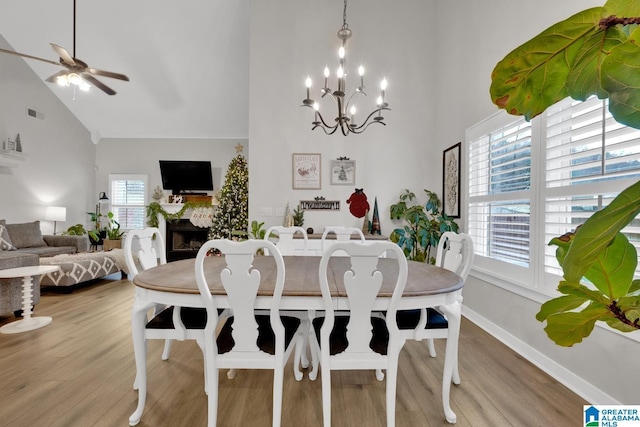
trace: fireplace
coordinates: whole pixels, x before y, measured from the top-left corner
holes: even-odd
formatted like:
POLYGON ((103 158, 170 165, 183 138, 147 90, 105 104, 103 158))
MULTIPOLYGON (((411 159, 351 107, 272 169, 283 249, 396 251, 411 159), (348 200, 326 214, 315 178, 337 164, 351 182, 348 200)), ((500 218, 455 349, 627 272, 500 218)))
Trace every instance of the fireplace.
POLYGON ((166 241, 167 261, 172 261, 190 258, 195 258, 199 249, 208 239, 208 228, 202 228, 194 226, 189 220, 185 219, 166 223, 166 241))

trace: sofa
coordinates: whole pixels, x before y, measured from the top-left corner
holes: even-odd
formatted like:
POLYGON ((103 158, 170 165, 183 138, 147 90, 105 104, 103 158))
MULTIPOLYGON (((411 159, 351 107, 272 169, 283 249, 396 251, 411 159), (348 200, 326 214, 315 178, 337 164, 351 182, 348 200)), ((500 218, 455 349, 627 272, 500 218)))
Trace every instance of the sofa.
MULTIPOLYGON (((12 224, 7 224, 5 220, 0 220, 0 270, 4 269, 27 266, 40 265, 40 257, 50 257, 62 254, 70 254, 87 251, 89 247, 89 241, 86 236, 54 235, 42 235, 40 229, 40 222, 36 221, 28 223, 12 224)), ((11 313, 18 314, 22 308, 22 278, 14 279, 0 279, 0 315, 11 313)), ((40 298, 40 278, 34 278, 33 295, 33 301, 34 305, 38 303, 40 298)))

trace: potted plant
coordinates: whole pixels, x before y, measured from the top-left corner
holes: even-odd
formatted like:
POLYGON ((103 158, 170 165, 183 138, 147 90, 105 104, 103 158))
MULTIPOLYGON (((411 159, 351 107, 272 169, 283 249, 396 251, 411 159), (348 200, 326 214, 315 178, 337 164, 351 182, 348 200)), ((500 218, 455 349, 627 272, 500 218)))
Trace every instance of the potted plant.
POLYGON ((443 232, 448 231, 457 232, 458 226, 453 219, 440 212, 441 202, 436 193, 425 189, 428 199, 424 205, 418 204, 414 193, 407 189, 400 195, 398 203, 391 205, 390 210, 390 219, 399 220, 405 223, 403 227, 394 229, 389 238, 402 248, 408 260, 413 260, 434 263, 436 258, 431 255, 431 250, 436 248, 443 232))
POLYGON ((112 249, 121 248, 121 241, 124 231, 121 231, 119 222, 115 218, 113 212, 109 211, 106 216, 108 220, 106 228, 106 238, 103 239, 103 250, 107 251, 112 249))
MULTIPOLYGON (((628 126, 640 129, 640 78, 637 72, 637 64, 640 57, 640 28, 640 4, 631 0, 608 0, 604 6, 587 9, 557 23, 515 49, 496 65, 492 74, 491 96, 494 103, 514 115, 523 115, 529 120, 543 112, 550 106, 568 96, 583 101, 594 95, 601 99, 609 98, 609 110, 615 120, 628 126)), ((545 302, 536 317, 540 322, 546 322, 545 332, 557 345, 570 346, 580 342, 592 332, 596 322, 604 322, 623 333, 640 330, 640 281, 633 278, 637 263, 636 249, 620 231, 640 213, 640 181, 621 192, 609 205, 593 215, 575 231, 553 239, 549 244, 557 246, 556 257, 563 270, 563 277, 557 289, 563 295, 545 302)))

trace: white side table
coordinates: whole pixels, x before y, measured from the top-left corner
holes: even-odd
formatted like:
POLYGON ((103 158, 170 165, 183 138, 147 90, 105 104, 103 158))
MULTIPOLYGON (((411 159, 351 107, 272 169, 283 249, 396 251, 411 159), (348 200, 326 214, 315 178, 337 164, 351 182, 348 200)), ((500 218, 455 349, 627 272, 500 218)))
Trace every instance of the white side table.
POLYGON ((23 278, 23 319, 5 325, 0 328, 0 333, 7 334, 19 333, 36 329, 47 325, 52 322, 52 318, 44 316, 40 317, 32 317, 33 289, 33 277, 44 274, 54 272, 60 268, 54 265, 43 265, 41 266, 32 266, 13 268, 0 270, 0 278, 8 279, 13 278, 23 278))

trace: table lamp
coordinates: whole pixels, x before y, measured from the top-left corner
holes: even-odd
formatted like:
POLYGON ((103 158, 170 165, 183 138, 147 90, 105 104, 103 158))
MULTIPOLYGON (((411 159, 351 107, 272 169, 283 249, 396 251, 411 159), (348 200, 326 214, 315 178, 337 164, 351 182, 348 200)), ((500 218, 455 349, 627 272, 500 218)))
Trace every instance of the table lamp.
POLYGON ((56 225, 57 221, 66 221, 66 207, 48 206, 45 212, 45 220, 52 221, 54 222, 54 236, 56 233, 56 225))

